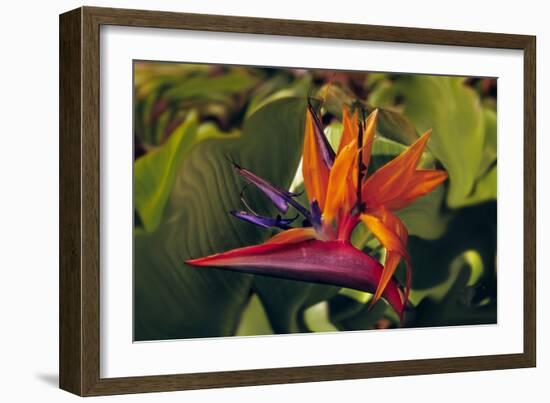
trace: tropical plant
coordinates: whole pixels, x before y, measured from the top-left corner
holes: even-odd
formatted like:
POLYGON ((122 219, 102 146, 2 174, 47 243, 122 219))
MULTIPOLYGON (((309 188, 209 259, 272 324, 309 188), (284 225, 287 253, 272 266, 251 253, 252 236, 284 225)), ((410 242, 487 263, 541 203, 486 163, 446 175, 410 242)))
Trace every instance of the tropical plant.
MULTIPOLYGON (((143 63, 135 65, 135 147, 134 311, 136 340, 320 331, 355 330, 399 326, 434 326, 496 322, 496 117, 493 86, 481 80, 455 77, 350 73, 177 64, 143 63), (380 268, 379 276, 368 289, 328 280, 331 285, 215 269, 193 268, 184 262, 226 251, 261 244, 280 231, 271 227, 287 228, 309 218, 299 217, 295 204, 311 207, 314 198, 326 217, 327 211, 311 183, 312 178, 300 168, 305 131, 320 130, 340 156, 359 127, 349 108, 377 116, 378 126, 372 133, 370 160, 365 164, 371 181, 396 157, 412 149, 421 172, 445 172, 449 181, 406 205, 393 205, 383 214, 378 211, 365 212, 349 236, 353 249, 363 256, 372 256, 371 266, 380 268), (407 262, 412 268, 409 304, 402 324, 394 308, 384 302, 372 303, 393 285, 406 284, 407 262), (389 221, 402 221, 409 235, 405 250, 394 242, 392 249, 379 230, 389 221), (417 134, 433 128, 427 148, 412 145, 425 143, 417 134), (267 202, 259 177, 271 186, 267 193, 276 205, 267 202), (308 97, 319 100, 308 112, 308 97), (246 220, 264 224, 256 227, 246 220), (257 186, 245 186, 246 180, 257 186)), ((344 203, 350 196, 334 182, 332 196, 344 203)), ((389 178, 385 178, 359 197, 370 198, 389 178)), ((340 164, 359 158, 356 144, 340 164)), ((307 209, 312 228, 315 223, 313 207, 307 209)), ((328 214, 340 218, 337 210, 328 214)))

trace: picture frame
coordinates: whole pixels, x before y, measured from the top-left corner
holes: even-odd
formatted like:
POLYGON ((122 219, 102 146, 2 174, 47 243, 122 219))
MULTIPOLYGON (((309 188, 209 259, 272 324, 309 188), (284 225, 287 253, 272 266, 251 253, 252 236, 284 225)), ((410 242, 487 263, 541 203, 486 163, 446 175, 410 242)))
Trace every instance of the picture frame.
POLYGON ((77 395, 88 396, 306 382, 532 367, 536 365, 536 124, 536 41, 534 36, 506 34, 288 20, 88 7, 82 7, 60 15, 60 325, 59 364, 61 388, 77 395), (114 26, 297 37, 362 41, 469 47, 495 49, 513 49, 523 51, 523 157, 524 161, 523 172, 523 349, 521 353, 323 365, 122 377, 101 377, 100 256, 100 189, 102 148, 100 144, 100 77, 101 67, 100 30, 101 26, 114 26))

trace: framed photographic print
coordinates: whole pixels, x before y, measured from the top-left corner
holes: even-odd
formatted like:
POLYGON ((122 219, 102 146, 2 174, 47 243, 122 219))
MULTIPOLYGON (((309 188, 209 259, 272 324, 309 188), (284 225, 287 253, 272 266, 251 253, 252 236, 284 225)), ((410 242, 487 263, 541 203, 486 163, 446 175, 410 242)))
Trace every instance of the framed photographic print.
POLYGON ((83 7, 60 15, 60 388, 84 396, 528 367, 535 366, 535 40, 533 36, 83 7))

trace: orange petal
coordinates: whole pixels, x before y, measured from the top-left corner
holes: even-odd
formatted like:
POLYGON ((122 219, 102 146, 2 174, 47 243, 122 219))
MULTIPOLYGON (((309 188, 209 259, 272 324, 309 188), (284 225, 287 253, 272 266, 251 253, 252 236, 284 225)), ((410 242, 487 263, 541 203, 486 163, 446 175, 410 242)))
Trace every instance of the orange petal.
POLYGON ((367 118, 364 123, 363 143, 362 160, 363 165, 367 168, 369 164, 371 156, 372 151, 372 147, 375 135, 377 122, 378 113, 378 109, 375 109, 367 118))
MULTIPOLYGON (((373 234, 387 250, 395 251, 396 252, 403 256, 407 253, 405 245, 400 235, 396 230, 396 226, 391 223, 388 219, 381 214, 373 214, 365 213, 360 216, 362 221, 370 230, 373 234)), ((385 214, 391 214, 395 219, 401 221, 397 217, 385 210, 385 214)), ((402 229, 398 228, 397 229, 403 234, 402 229)))
POLYGON ((350 174, 347 179, 347 192, 344 204, 344 209, 347 211, 351 210, 357 201, 357 163, 353 163, 354 166, 350 174))
MULTIPOLYGON (((377 119, 378 113, 378 109, 375 109, 367 118, 363 124, 362 129, 363 130, 362 137, 362 148, 361 152, 362 158, 362 165, 365 168, 364 175, 366 175, 371 156, 373 143, 376 129, 377 119)), ((354 171, 352 175, 355 187, 357 189, 358 171, 358 167, 357 163, 354 167, 354 171)), ((358 131, 357 129, 354 135, 358 137, 358 131)))
POLYGON ((344 105, 342 122, 343 126, 343 130, 337 153, 340 153, 345 146, 349 144, 352 140, 357 139, 358 127, 358 110, 356 109, 351 117, 350 116, 348 107, 344 105))
MULTIPOLYGON (((409 255, 406 246, 408 239, 408 233, 404 225, 398 217, 385 208, 369 213, 362 214, 360 218, 387 251, 383 272, 378 286, 372 301, 373 304, 380 298, 383 293, 385 288, 392 277, 396 269, 401 257, 405 258, 409 267, 409 255)), ((411 282, 407 279, 407 283, 411 282)), ((408 296, 408 288, 406 294, 408 296)))
POLYGON ((317 234, 315 230, 311 227, 304 228, 294 228, 286 230, 277 234, 265 242, 263 244, 288 243, 295 243, 317 238, 317 234))
POLYGON ((392 210, 398 210, 405 207, 417 198, 429 193, 446 180, 448 176, 447 172, 440 170, 416 170, 413 174, 411 179, 407 184, 401 195, 395 199, 387 203, 386 207, 392 210))
POLYGON ((372 304, 375 304, 380 298, 385 287, 392 277, 397 268, 402 256, 395 252, 387 251, 382 275, 374 296, 372 300, 372 304))
POLYGON ((310 201, 317 200, 322 211, 325 203, 325 197, 329 179, 330 169, 325 163, 317 144, 314 131, 314 124, 313 117, 309 108, 306 113, 305 135, 304 144, 302 170, 304 180, 304 184, 306 192, 310 201))
POLYGON ((356 164, 358 152, 356 140, 353 140, 343 148, 341 152, 337 154, 334 164, 330 172, 329 181, 327 191, 325 207, 323 211, 323 220, 329 224, 335 218, 341 208, 349 204, 348 200, 351 192, 349 191, 350 185, 354 182, 349 180, 353 172, 353 168, 356 164))
POLYGON ((419 139, 400 155, 379 169, 371 176, 367 180, 363 186, 362 193, 362 197, 366 204, 371 207, 380 206, 391 200, 396 198, 403 192, 406 185, 412 178, 430 135, 431 131, 427 131, 419 139))

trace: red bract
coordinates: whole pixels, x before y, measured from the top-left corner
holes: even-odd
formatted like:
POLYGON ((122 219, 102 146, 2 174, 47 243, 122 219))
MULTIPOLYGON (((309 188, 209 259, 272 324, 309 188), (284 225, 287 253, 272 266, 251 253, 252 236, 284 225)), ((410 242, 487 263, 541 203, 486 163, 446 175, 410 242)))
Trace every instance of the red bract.
MULTIPOLYGON (((379 262, 345 242, 341 241, 321 241, 312 239, 294 243, 269 243, 241 248, 203 258, 187 261, 191 265, 230 268, 241 272, 269 275, 284 278, 329 284, 362 290, 370 293, 374 292, 382 274, 382 267, 379 262)), ((385 290, 383 296, 397 312, 402 312, 403 306, 403 296, 396 283, 392 280, 385 290)))

